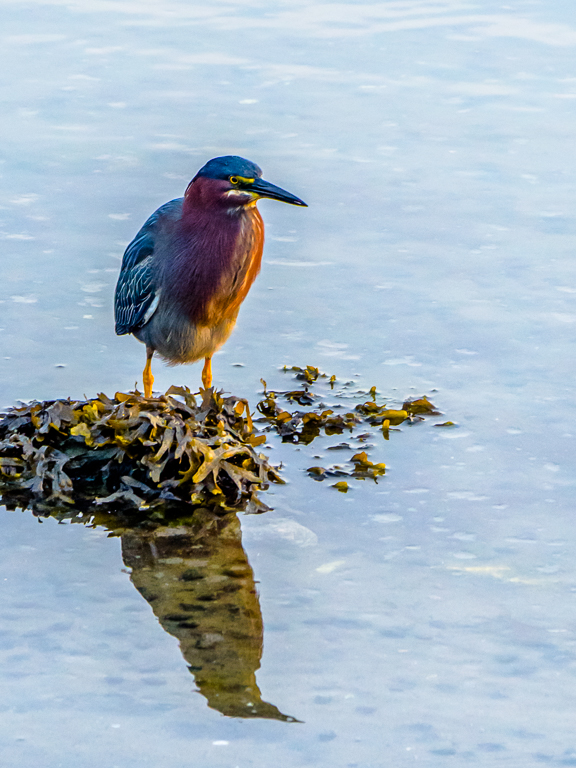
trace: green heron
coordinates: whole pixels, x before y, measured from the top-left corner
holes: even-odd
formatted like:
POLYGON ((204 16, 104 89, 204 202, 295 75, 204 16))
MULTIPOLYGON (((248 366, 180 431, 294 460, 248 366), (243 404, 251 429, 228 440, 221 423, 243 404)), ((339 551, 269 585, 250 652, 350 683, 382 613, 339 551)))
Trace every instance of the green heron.
POLYGON ((116 334, 121 335, 131 333, 146 345, 147 359, 143 374, 145 397, 151 397, 154 378, 151 371, 151 361, 155 351, 170 364, 192 363, 204 357, 202 380, 205 389, 212 385, 211 357, 228 338, 235 324, 239 309, 260 269, 264 238, 264 224, 255 204, 261 198, 269 198, 300 206, 307 206, 300 198, 262 179, 262 170, 255 164, 238 156, 225 156, 212 159, 203 166, 189 184, 183 197, 164 204, 148 219, 125 251, 115 294, 116 334))

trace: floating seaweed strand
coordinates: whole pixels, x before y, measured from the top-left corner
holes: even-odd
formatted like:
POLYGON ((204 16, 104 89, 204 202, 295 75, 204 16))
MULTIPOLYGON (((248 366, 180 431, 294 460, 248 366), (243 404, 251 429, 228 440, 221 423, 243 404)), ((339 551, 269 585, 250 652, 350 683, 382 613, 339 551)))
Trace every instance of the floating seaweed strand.
MULTIPOLYGON (((316 409, 291 411, 283 408, 279 403, 280 398, 306 406, 311 406, 320 397, 309 390, 320 379, 326 379, 332 391, 336 382, 335 376, 329 377, 314 366, 298 367, 294 366, 283 371, 295 373, 296 378, 305 382, 304 389, 285 391, 267 390, 267 383, 263 379, 264 397, 256 406, 263 417, 259 420, 265 422, 281 436, 283 441, 308 445, 323 432, 327 436, 348 432, 352 433, 355 428, 363 424, 380 429, 385 440, 389 440, 390 431, 405 422, 414 423, 440 413, 426 396, 404 401, 401 408, 390 408, 385 404, 379 405, 376 401, 376 386, 369 390, 370 400, 357 404, 353 410, 343 413, 336 413, 334 407, 325 407, 321 402, 316 409)), ((358 479, 372 479, 377 482, 377 478, 385 474, 385 463, 372 463, 364 450, 351 455, 352 470, 344 470, 341 465, 326 468, 318 466, 309 467, 307 472, 313 479, 321 481, 327 478, 348 476, 358 479)), ((333 487, 345 493, 348 489, 347 481, 339 481, 333 487)), ((446 422, 435 426, 454 426, 452 422, 446 422)), ((346 443, 331 448, 351 448, 346 443)))

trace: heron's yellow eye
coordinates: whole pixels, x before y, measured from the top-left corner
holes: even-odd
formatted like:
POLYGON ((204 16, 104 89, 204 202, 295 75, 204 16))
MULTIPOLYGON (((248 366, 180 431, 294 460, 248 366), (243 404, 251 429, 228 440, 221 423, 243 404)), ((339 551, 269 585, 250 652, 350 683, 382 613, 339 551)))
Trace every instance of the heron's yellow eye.
POLYGON ((254 178, 250 178, 239 176, 234 175, 229 177, 230 183, 237 185, 241 183, 246 185, 253 184, 255 180, 254 178))

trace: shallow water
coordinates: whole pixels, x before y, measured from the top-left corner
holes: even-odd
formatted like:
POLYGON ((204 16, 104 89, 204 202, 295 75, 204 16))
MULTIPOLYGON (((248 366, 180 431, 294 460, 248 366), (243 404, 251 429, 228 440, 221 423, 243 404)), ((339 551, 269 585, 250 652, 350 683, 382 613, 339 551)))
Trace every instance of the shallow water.
MULTIPOLYGON (((273 440, 272 459, 285 461, 288 484, 266 494, 274 512, 242 518, 233 546, 248 580, 243 604, 256 623, 245 633, 247 666, 258 667, 258 606, 249 595, 252 568, 264 627, 263 654, 255 679, 264 702, 300 722, 225 716, 209 707, 170 626, 158 621, 123 543, 102 530, 37 521, 28 511, 0 514, 1 653, 0 756, 1 765, 86 766, 336 767, 576 765, 574 439, 574 305, 576 18, 569 2, 482 2, 282 3, 70 2, 4 2, 1 38, 2 79, 0 349, 1 403, 128 389, 142 373, 144 350, 134 339, 113 336, 112 295, 122 251, 144 219, 163 201, 180 195, 197 168, 213 155, 239 153, 261 164, 267 178, 307 200, 308 210, 262 202, 268 235, 263 270, 241 312, 236 332, 214 362, 215 383, 255 402, 264 376, 270 386, 285 387, 282 364, 311 364, 391 398, 427 394, 459 428, 438 431, 431 420, 376 443, 371 455, 390 469, 378 485, 357 482, 346 496, 306 477, 309 464, 334 461, 324 440, 302 450, 273 440)), ((155 363, 156 387, 199 382, 200 367, 170 369, 155 363)))

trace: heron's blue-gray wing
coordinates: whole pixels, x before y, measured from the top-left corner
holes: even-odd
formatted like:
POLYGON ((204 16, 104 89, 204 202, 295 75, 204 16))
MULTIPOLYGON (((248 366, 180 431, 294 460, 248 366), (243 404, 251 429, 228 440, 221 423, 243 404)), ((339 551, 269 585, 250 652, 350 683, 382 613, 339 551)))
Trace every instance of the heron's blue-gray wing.
POLYGON ((127 334, 139 329, 147 323, 155 312, 159 299, 159 294, 155 285, 155 272, 153 268, 153 261, 156 242, 163 221, 167 218, 174 219, 179 217, 183 200, 180 198, 166 203, 150 216, 125 251, 115 293, 115 308, 116 334, 121 335, 127 334))

